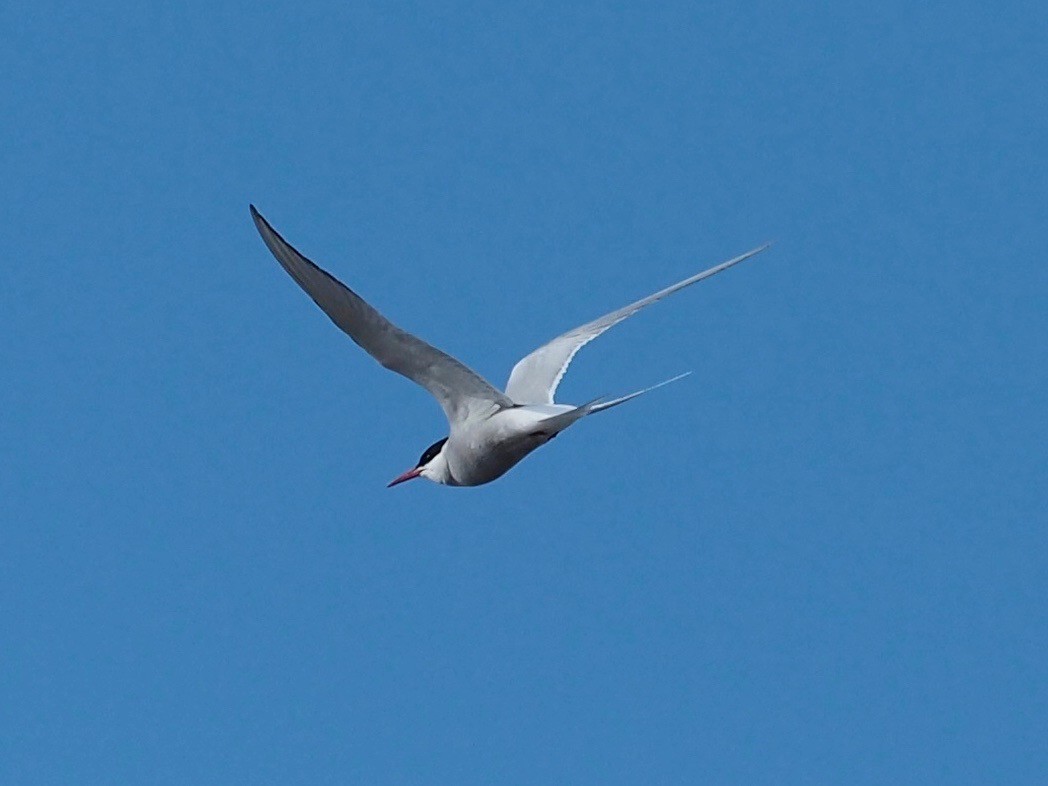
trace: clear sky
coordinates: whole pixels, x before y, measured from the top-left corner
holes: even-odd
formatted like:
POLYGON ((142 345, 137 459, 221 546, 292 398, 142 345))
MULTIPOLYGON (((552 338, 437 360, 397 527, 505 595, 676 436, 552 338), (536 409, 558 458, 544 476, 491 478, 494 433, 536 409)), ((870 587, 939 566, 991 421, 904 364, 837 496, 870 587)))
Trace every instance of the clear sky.
POLYGON ((1048 768, 1048 357, 1046 14, 1040 3, 565 3, 225 2, 69 4, 44 1, 2 7, 0 320, 0 782, 7 784, 896 784, 1041 783, 1048 768), (335 329, 271 258, 248 218, 251 201, 294 243, 399 322, 502 385, 515 360, 554 334, 770 239, 771 251, 647 310, 582 350, 560 390, 569 403, 619 394, 690 369, 693 377, 578 425, 492 485, 463 491, 418 481, 387 491, 386 484, 447 430, 439 407, 424 391, 379 367, 335 329))

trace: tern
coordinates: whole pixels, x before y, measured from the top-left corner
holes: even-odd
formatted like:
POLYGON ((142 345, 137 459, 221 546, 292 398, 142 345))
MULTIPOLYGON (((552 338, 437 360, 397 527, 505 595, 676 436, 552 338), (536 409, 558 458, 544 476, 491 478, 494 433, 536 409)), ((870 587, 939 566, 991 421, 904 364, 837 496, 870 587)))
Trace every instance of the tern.
POLYGON ((297 251, 250 205, 251 215, 263 241, 284 269, 338 327, 384 367, 398 373, 429 391, 441 405, 449 424, 449 435, 425 449, 416 465, 390 482, 388 488, 420 476, 448 486, 476 486, 498 479, 523 458, 587 415, 602 412, 688 375, 682 374, 647 388, 610 400, 596 399, 580 406, 554 403, 554 394, 573 358, 583 346, 648 305, 756 255, 770 245, 765 244, 558 336, 520 360, 513 368, 503 393, 461 362, 393 324, 348 287, 297 251))

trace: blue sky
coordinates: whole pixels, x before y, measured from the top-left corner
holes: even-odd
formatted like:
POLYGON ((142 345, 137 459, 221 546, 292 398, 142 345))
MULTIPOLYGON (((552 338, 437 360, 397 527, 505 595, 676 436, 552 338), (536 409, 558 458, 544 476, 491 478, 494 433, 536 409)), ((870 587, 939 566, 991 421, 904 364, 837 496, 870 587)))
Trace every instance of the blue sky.
POLYGON ((0 265, 0 407, 0 637, 0 779, 5 783, 731 784, 1040 783, 1048 764, 1048 551, 1046 489, 1048 278, 1044 261, 1048 117, 1044 10, 1032 3, 704 4, 105 3, 87 9, 47 1, 0 9, 4 264, 0 265), (421 482, 385 489, 446 427, 427 393, 380 369, 326 320, 269 256, 248 219, 251 201, 294 243, 398 321, 501 385, 516 359, 559 332, 762 242, 773 250, 648 310, 582 351, 560 389, 568 402, 621 393, 689 369, 693 377, 579 425, 490 486, 459 491, 421 482))

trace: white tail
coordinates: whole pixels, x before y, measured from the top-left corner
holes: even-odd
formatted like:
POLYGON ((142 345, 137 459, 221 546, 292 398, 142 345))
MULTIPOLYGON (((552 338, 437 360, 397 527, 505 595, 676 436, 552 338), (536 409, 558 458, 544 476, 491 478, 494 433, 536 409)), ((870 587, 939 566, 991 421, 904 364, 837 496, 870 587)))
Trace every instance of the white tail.
POLYGON ((597 410, 598 406, 604 406, 596 403, 601 400, 599 398, 592 401, 557 415, 552 416, 539 421, 538 425, 541 431, 555 434, 567 428, 574 423, 592 412, 597 410))
POLYGON ((612 400, 600 403, 593 403, 589 408, 586 414, 590 414, 600 412, 611 408, 651 391, 679 380, 693 373, 689 371, 646 388, 612 400))

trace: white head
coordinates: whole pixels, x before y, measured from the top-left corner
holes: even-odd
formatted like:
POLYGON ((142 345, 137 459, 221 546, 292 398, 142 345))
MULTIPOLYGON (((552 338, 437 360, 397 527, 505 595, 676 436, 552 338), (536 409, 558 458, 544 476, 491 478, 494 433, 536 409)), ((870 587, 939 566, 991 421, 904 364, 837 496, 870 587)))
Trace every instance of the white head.
POLYGON ((451 476, 446 456, 443 451, 448 439, 447 436, 432 445, 424 451, 415 467, 402 474, 389 483, 387 488, 417 477, 423 477, 437 483, 446 484, 450 482, 451 476))

